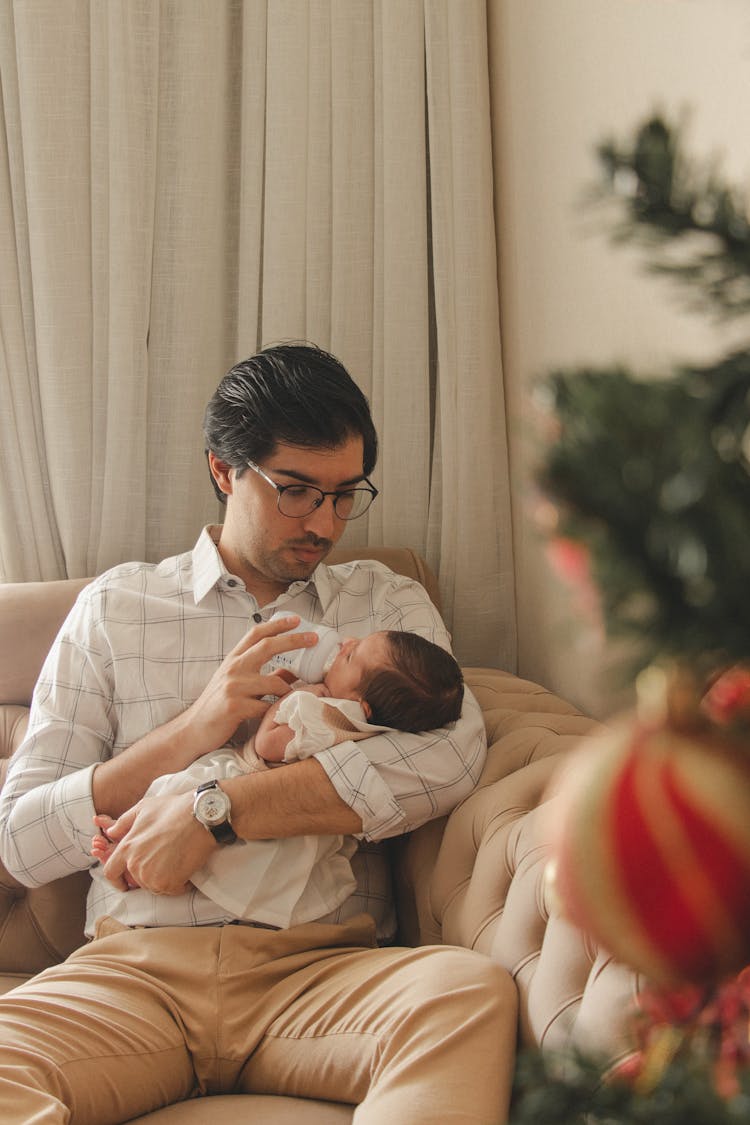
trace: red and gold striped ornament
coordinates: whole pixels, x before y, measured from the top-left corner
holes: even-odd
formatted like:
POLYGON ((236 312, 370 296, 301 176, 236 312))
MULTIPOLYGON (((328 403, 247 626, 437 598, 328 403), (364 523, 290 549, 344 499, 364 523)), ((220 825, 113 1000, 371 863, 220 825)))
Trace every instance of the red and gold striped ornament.
POLYGON ((555 838, 550 869, 554 889, 567 916, 614 956, 659 984, 715 980, 750 963, 750 755, 711 735, 677 729, 668 722, 652 723, 636 718, 591 740, 575 757, 558 780, 553 830, 555 838))

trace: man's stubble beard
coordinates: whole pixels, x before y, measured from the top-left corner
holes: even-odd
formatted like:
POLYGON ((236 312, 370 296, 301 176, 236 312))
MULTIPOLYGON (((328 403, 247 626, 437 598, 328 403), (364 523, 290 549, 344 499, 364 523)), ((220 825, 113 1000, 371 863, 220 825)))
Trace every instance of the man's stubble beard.
POLYGON ((248 558, 242 559, 248 569, 257 573, 267 580, 288 584, 309 579, 318 565, 326 559, 335 545, 332 541, 310 534, 301 538, 287 541, 280 547, 271 551, 261 551, 257 564, 248 558), (320 549, 321 553, 320 558, 308 564, 288 557, 289 552, 293 552, 295 547, 320 549))

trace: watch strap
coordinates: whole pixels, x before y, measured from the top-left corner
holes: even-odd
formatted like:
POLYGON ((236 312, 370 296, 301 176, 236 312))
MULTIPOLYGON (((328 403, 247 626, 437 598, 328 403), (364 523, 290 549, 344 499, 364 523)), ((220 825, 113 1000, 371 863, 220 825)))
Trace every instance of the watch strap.
POLYGON ((229 820, 226 820, 220 824, 215 826, 209 826, 209 830, 220 845, 225 845, 235 843, 238 838, 229 820))

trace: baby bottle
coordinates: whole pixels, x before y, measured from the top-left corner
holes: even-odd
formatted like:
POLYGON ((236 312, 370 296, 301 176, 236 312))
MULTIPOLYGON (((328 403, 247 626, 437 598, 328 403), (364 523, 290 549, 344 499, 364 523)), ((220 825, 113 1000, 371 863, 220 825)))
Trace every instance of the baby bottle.
MULTIPOLYGON (((337 631, 329 627, 302 620, 291 632, 315 632, 319 638, 317 644, 311 647, 291 650, 273 656, 264 667, 264 672, 269 673, 278 668, 286 668, 292 671, 297 678, 310 683, 319 683, 330 669, 344 639, 337 631)), ((289 613, 278 611, 271 616, 270 620, 289 618, 289 613)))

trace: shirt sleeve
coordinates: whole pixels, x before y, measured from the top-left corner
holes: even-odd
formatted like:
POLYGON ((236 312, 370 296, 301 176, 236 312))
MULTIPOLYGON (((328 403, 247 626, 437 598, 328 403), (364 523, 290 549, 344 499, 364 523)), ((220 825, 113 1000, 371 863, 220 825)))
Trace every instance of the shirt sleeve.
POLYGON ((0 797, 0 857, 10 874, 27 886, 39 886, 75 871, 90 868, 93 862, 89 852, 93 823, 92 775, 97 764, 110 756, 114 736, 106 641, 97 621, 95 592, 89 588, 80 595, 47 656, 34 692, 27 735, 13 756, 0 797))
POLYGON ((362 837, 373 841, 410 831, 429 820, 447 814, 477 786, 486 755, 486 735, 480 708, 471 693, 466 689, 461 717, 451 728, 418 735, 403 733, 376 735, 360 742, 345 742, 315 755, 341 798, 360 815, 363 826, 362 837))
MULTIPOLYGON (((469 690, 465 688, 462 712, 458 721, 449 727, 422 734, 391 732, 373 736, 359 742, 344 742, 315 754, 340 797, 358 813, 363 823, 362 838, 374 841, 410 831, 429 820, 447 814, 477 786, 486 757, 487 746, 485 729, 480 707, 469 690)), ((450 637, 437 610, 420 584, 388 572, 389 578, 373 591, 373 629, 391 629, 415 632, 450 650, 450 637)))

